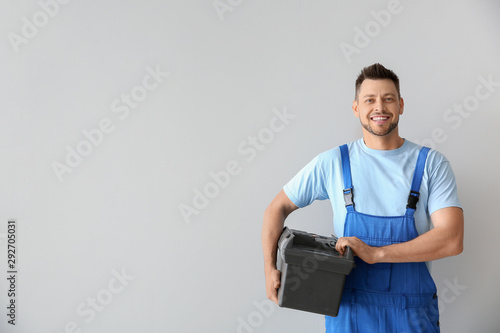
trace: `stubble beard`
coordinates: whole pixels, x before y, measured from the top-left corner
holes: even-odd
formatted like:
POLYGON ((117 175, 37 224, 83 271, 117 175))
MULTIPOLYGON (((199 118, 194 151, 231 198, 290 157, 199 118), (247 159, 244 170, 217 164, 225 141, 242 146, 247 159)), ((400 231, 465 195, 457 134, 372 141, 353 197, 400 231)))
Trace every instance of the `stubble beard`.
POLYGON ((389 128, 384 132, 375 132, 369 123, 370 119, 365 125, 360 118, 360 122, 363 128, 370 133, 374 135, 382 137, 383 136, 385 136, 391 133, 398 125, 398 121, 395 122, 390 124, 389 128))

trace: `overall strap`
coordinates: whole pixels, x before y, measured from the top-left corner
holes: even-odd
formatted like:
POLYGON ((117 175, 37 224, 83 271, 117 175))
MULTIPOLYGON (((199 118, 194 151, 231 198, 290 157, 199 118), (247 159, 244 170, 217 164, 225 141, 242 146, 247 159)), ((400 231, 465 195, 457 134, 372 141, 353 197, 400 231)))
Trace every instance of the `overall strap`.
POLYGON ((419 153, 413 177, 410 193, 408 199, 407 206, 406 215, 413 215, 416 209, 416 206, 419 200, 419 192, 423 175, 425 168, 426 159, 430 148, 426 147, 422 147, 419 153))
POLYGON ((342 165, 342 169, 344 185, 343 194, 344 192, 344 199, 347 211, 354 211, 353 191, 351 173, 349 155, 348 146, 345 144, 340 147, 342 165))

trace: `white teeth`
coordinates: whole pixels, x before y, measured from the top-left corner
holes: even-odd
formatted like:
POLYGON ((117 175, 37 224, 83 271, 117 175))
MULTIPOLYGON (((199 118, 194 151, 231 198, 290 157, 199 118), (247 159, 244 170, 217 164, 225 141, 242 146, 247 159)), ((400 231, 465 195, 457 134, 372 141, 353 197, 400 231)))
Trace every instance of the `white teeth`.
POLYGON ((381 120, 385 120, 389 118, 387 117, 373 117, 372 120, 376 121, 381 120))

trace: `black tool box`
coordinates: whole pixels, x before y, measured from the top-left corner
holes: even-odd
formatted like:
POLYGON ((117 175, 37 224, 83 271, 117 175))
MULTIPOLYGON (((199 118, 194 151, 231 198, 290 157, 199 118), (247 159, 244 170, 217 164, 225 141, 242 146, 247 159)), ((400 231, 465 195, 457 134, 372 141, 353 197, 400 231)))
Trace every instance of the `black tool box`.
POLYGON ((278 259, 277 266, 281 273, 281 284, 278 294, 278 300, 279 306, 289 308, 337 317, 346 276, 350 273, 354 266, 354 258, 350 247, 343 256, 335 250, 336 237, 326 237, 291 229, 285 227, 278 243, 278 259))

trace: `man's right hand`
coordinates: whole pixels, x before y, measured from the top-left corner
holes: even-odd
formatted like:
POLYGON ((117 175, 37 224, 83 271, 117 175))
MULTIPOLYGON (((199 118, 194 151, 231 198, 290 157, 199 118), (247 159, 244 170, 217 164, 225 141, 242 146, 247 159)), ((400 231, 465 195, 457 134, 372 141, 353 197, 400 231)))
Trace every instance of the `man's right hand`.
POLYGON ((280 286, 281 282, 280 283, 281 277, 281 272, 276 269, 272 269, 267 272, 266 273, 266 287, 267 297, 278 305, 278 290, 280 286))

